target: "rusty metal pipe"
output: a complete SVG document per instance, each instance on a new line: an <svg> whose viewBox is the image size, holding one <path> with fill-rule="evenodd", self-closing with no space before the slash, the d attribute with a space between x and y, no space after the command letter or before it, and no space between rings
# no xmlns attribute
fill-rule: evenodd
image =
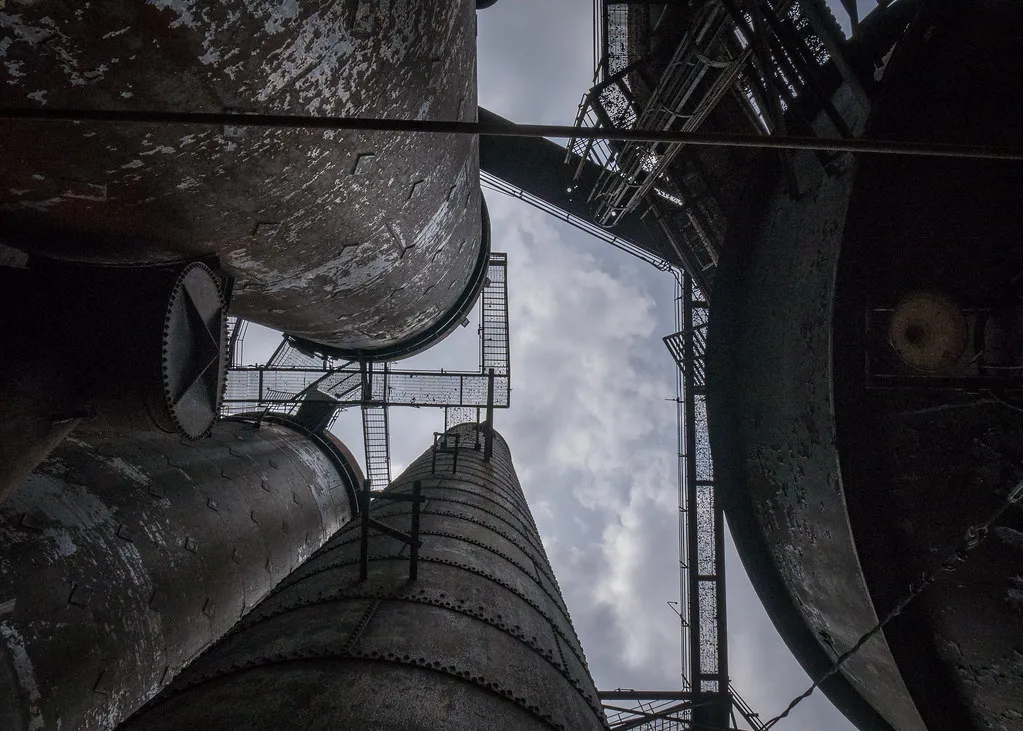
<svg viewBox="0 0 1023 731"><path fill-rule="evenodd" d="M165 433L99 434L67 438L0 508L0 728L10 731L47 728L110 729L152 697L192 659L219 637L353 515L352 487L359 478L340 448L281 424L219 423L210 438L193 442Z"/></svg>

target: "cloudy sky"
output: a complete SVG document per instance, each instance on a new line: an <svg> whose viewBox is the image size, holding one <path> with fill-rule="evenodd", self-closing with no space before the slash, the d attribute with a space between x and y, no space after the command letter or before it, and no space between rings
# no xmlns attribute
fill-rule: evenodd
<svg viewBox="0 0 1023 731"><path fill-rule="evenodd" d="M673 363L660 339L674 330L671 277L521 203L488 193L495 250L508 252L513 385L512 408L498 413L495 423L510 444L517 468L599 688L676 689L680 684L679 621L666 602L678 600L675 391ZM504 0L479 15L479 103L519 122L571 124L580 97L592 78L591 0ZM728 563L729 653L733 684L764 720L777 713L810 682L778 638L752 590L733 549ZM437 410L391 409L393 475L397 474L429 444L432 433L443 428L443 413ZM426 355L402 363L411 366L475 369L479 365L476 326L463 329ZM817 693L777 728L793 731L849 730L853 727ZM361 424L358 413L343 414L335 429L361 455Z"/></svg>
<svg viewBox="0 0 1023 731"><path fill-rule="evenodd" d="M514 406L494 419L511 446L516 464L599 688L678 688L680 622L666 602L678 599L675 390L674 365L660 338L673 332L673 278L519 202L490 193L495 248L508 251ZM503 0L479 15L479 87L480 104L518 122L570 123L593 74L592 0ZM732 551L728 584L731 673L735 687L765 719L777 713L810 682L779 640ZM780 728L801 731L853 728L822 697L814 695Z"/></svg>

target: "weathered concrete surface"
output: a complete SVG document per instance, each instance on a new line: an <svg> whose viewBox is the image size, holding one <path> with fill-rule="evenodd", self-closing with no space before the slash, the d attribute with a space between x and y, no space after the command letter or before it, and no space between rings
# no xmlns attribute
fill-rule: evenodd
<svg viewBox="0 0 1023 731"><path fill-rule="evenodd" d="M133 125L7 123L0 124L6 148L0 159L0 238L14 247L69 259L132 264L212 258L236 279L233 313L323 344L367 350L398 343L434 327L467 287L481 245L477 140L464 137ZM325 5L234 0L213 4L183 0L75 3L10 1L0 12L0 60L4 67L3 105L103 109L260 112L418 119L474 119L476 112L474 4L460 0L347 0Z"/></svg>
<svg viewBox="0 0 1023 731"><path fill-rule="evenodd" d="M162 694L121 728L153 730L188 728L247 729L389 729L406 731L465 730L521 731L553 728L577 731L606 727L585 659L513 469L507 444L496 435L492 463L483 462L475 425L462 425L450 431L462 436L455 472L450 454L438 454L434 473L429 449L392 483L386 493L409 495L415 480L422 480L424 497L418 579L409 582L408 548L395 539L374 533L369 540L369 578L359 584L360 532L355 524L341 531L241 622L238 628L199 659ZM411 503L380 500L373 503L370 515L398 530L409 531Z"/></svg>
<svg viewBox="0 0 1023 731"><path fill-rule="evenodd" d="M110 729L158 692L188 662L227 630L353 515L350 494L353 474L341 469L340 455L283 426L265 424L259 429L240 422L222 422L209 439L193 442L165 434L99 435L68 438L0 508L0 725L4 729Z"/></svg>
<svg viewBox="0 0 1023 731"><path fill-rule="evenodd" d="M793 156L803 196L791 200L776 179L763 211L752 210L731 236L737 250L719 269L710 322L708 362L709 412L716 480L737 547L758 592L784 639L811 676L819 676L836 656L853 645L878 619L860 564L847 512L832 409L831 360L832 299L849 195L856 174L856 161L847 156L836 161L836 173L828 175L816 157L809 153ZM861 728L922 730L924 726L884 637L878 635L844 665L843 673L822 687L833 702ZM857 107L844 97L850 116Z"/></svg>

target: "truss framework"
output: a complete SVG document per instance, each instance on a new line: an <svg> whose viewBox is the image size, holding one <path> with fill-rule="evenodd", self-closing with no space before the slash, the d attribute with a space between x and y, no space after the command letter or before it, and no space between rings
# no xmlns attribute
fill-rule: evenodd
<svg viewBox="0 0 1023 731"><path fill-rule="evenodd" d="M676 281L676 332L663 339L677 366L679 572L682 677L680 691L601 693L610 726L615 729L670 729L725 728L734 725L737 712L755 729L762 728L756 715L730 686L728 673L723 511L718 501L707 424L705 351L711 287L728 225L714 171L708 171L700 154L680 142L609 141L582 134L570 141L566 161L598 224L613 230L617 221L637 213L654 222L674 251L672 272ZM821 0L721 0L685 5L634 0L595 0L596 62L593 84L580 103L575 125L578 130L621 129L698 132L721 103L731 97L755 135L788 135L788 123L813 136L812 116L822 111L838 137L852 137L848 122L834 106L821 81L825 64L833 63L865 110L866 98L844 59L838 32ZM780 154L789 193L798 194L798 182L790 155ZM682 24L673 48L665 49L664 36ZM584 175L588 162L600 167L599 176ZM645 43L652 30L661 40L659 45ZM803 99L813 100L811 116L803 107ZM822 165L831 160L819 154Z"/></svg>
<svg viewBox="0 0 1023 731"><path fill-rule="evenodd" d="M670 731L686 729L723 729L736 727L736 716L743 717L754 731L762 731L764 726L756 714L729 683L725 589L724 514L717 499L707 420L705 359L710 306L688 273L672 268L675 281L675 333L662 339L676 364L676 396L678 428L679 596L678 614L682 632L680 646L682 681L680 690L640 691L620 688L599 693L611 730Z"/></svg>
<svg viewBox="0 0 1023 731"><path fill-rule="evenodd" d="M690 687L697 692L727 692L728 682L726 613L724 579L724 522L723 511L717 499L707 423L705 365L706 341L709 307L689 276L685 274L676 288L677 312L681 319L679 332L664 339L679 368L679 415L681 422L679 451L681 484L679 509L683 529L680 533L680 569L685 579L681 585L681 604L688 609L687 675Z"/></svg>
<svg viewBox="0 0 1023 731"><path fill-rule="evenodd" d="M714 718L727 717L730 727L737 728L737 716L743 718L754 731L766 731L766 727L759 717L733 688L729 686L729 692L725 697L728 707L719 707L722 700L721 694L686 691L658 691L623 689L597 692L611 730L616 731L640 730L645 731L668 731L716 729L725 731L726 727L717 725ZM710 725L701 721L710 720Z"/></svg>
<svg viewBox="0 0 1023 731"><path fill-rule="evenodd" d="M227 415L242 413L294 413L302 401L310 396L332 402L336 408L334 419L342 409L360 406L362 413L367 476L376 490L381 490L390 483L389 408L394 406L444 408L446 428L467 421L480 422L484 409L508 408L511 396L510 345L506 254L492 252L480 300L480 366L478 371L419 370L395 368L388 362L337 361L301 350L286 335L265 365L241 366L246 322L230 317L229 330L232 353L221 413Z"/></svg>

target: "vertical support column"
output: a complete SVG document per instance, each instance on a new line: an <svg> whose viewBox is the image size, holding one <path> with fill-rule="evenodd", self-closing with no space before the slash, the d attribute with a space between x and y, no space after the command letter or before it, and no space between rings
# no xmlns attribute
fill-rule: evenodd
<svg viewBox="0 0 1023 731"><path fill-rule="evenodd" d="M696 515L698 502L696 446L694 350L692 334L693 322L692 310L693 292L693 279L687 274L683 274L682 310L683 354L682 368L683 372L684 441L685 489L688 526L687 535L688 568L687 573L690 663L687 674L694 690L701 690L702 665L700 652L702 640L700 610L698 557L699 547Z"/></svg>
<svg viewBox="0 0 1023 731"><path fill-rule="evenodd" d="M690 679L692 690L705 697L705 702L693 707L692 718L693 726L726 727L732 706L728 675L726 602L725 598L724 515L717 491L710 455L700 447L706 444L706 379L705 352L708 303L700 299L690 276L683 276L681 303L682 368L684 409L685 490L686 494L687 581L690 643Z"/></svg>
<svg viewBox="0 0 1023 731"><path fill-rule="evenodd" d="M490 462L492 456L494 427L493 426L494 410L495 368L489 368L488 377L487 409L485 422L486 428L484 447L484 462Z"/></svg>

